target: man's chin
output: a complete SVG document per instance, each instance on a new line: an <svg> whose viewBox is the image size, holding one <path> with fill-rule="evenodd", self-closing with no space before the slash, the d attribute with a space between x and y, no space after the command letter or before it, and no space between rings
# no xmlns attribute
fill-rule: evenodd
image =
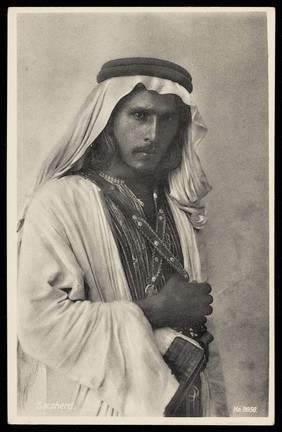
<svg viewBox="0 0 282 432"><path fill-rule="evenodd" d="M134 166L134 170L136 174L136 175L140 176L141 174L144 175L149 175L151 176L158 172L158 166L153 166L142 164L143 165L139 165L135 167Z"/></svg>

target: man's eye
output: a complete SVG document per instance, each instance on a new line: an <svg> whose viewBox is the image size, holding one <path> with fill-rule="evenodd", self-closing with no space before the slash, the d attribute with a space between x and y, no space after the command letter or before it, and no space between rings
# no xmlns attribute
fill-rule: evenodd
<svg viewBox="0 0 282 432"><path fill-rule="evenodd" d="M139 112L134 112L133 115L136 119L141 120L145 119L147 118L147 114L145 112L137 111Z"/></svg>

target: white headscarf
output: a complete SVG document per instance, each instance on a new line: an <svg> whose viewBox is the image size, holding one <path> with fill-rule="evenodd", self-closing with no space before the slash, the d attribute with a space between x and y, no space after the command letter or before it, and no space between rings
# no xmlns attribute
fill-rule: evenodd
<svg viewBox="0 0 282 432"><path fill-rule="evenodd" d="M110 78L97 85L90 94L78 113L69 134L65 137L51 150L49 155L40 167L34 183L24 204L18 226L19 238L20 241L25 216L29 203L39 187L51 179L62 177L68 172L77 170L82 167L88 149L106 126L114 108L121 99L132 91L138 83L142 83L147 90L155 91L161 94L174 94L179 96L185 104L190 106L192 120L188 127L180 166L169 174L170 197L175 201L179 208L186 211L194 227L200 229L206 220L204 207L200 203L201 198L205 196L211 189L196 153L196 147L206 134L207 129L190 93L178 83L157 77L137 76L130 76Z"/></svg>

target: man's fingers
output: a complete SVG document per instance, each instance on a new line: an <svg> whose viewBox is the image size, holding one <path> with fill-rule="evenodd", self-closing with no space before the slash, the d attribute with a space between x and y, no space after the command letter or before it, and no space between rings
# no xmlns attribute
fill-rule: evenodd
<svg viewBox="0 0 282 432"><path fill-rule="evenodd" d="M203 315L195 317L194 316L191 326L197 328L195 327L199 327L206 324L207 320L207 318Z"/></svg>
<svg viewBox="0 0 282 432"><path fill-rule="evenodd" d="M213 296L212 296L208 294L207 296L206 294L206 302L207 304L211 304L213 301Z"/></svg>
<svg viewBox="0 0 282 432"><path fill-rule="evenodd" d="M210 285L208 283L204 282L205 283L198 283L197 286L198 292L202 294L208 294L210 293L212 289Z"/></svg>
<svg viewBox="0 0 282 432"><path fill-rule="evenodd" d="M200 318L198 324L200 326L204 325L205 323L206 325L207 320L208 319L204 316Z"/></svg>
<svg viewBox="0 0 282 432"><path fill-rule="evenodd" d="M208 315L212 314L213 310L214 309L210 306L206 306L205 309L205 313L203 314Z"/></svg>
<svg viewBox="0 0 282 432"><path fill-rule="evenodd" d="M197 314L196 316L208 315L212 314L213 310L212 306L205 304L207 305L201 304L203 305L198 305L197 309L198 310L194 313Z"/></svg>

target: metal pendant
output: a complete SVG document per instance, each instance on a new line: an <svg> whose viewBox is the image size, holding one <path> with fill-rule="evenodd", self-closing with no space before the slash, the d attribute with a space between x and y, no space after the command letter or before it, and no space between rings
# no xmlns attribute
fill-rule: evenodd
<svg viewBox="0 0 282 432"><path fill-rule="evenodd" d="M145 293L146 297L149 297L158 293L158 289L157 288L154 284L148 284L145 288Z"/></svg>

